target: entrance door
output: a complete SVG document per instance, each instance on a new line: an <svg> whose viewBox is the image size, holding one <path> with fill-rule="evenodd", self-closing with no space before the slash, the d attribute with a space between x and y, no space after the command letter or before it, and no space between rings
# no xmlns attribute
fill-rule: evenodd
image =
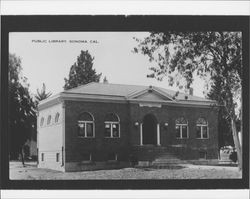
<svg viewBox="0 0 250 199"><path fill-rule="evenodd" d="M152 145L156 145L157 143L157 120L153 114L147 114L149 115L145 115L143 121L143 128L142 126L143 134L143 145L152 144Z"/></svg>

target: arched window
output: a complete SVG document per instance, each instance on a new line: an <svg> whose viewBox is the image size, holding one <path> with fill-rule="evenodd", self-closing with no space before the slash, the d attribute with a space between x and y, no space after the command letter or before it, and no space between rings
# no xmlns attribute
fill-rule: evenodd
<svg viewBox="0 0 250 199"><path fill-rule="evenodd" d="M42 127L44 123L44 117L42 117L40 121L40 127Z"/></svg>
<svg viewBox="0 0 250 199"><path fill-rule="evenodd" d="M55 116L55 123L58 123L59 121L60 114L57 112Z"/></svg>
<svg viewBox="0 0 250 199"><path fill-rule="evenodd" d="M180 139L184 138L188 138L188 124L187 120L183 117L179 117L181 118L176 119L176 138Z"/></svg>
<svg viewBox="0 0 250 199"><path fill-rule="evenodd" d="M93 138L94 136L94 119L92 115L89 113L85 112L83 113L79 116L78 123L78 136L80 137L89 138Z"/></svg>
<svg viewBox="0 0 250 199"><path fill-rule="evenodd" d="M49 115L47 120L47 124L48 126L51 122L51 115Z"/></svg>
<svg viewBox="0 0 250 199"><path fill-rule="evenodd" d="M110 113L105 116L105 127L104 136L108 138L119 138L120 136L120 122L119 118L116 114L112 113Z"/></svg>
<svg viewBox="0 0 250 199"><path fill-rule="evenodd" d="M203 118L199 118L196 123L196 138L201 139L207 139L208 137L208 125L207 121Z"/></svg>

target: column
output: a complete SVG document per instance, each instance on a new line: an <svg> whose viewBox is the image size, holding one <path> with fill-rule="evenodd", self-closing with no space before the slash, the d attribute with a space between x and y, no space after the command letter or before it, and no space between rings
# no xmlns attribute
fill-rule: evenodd
<svg viewBox="0 0 250 199"><path fill-rule="evenodd" d="M142 130L143 132L142 127L142 123L140 123L140 145L143 145L143 133Z"/></svg>
<svg viewBox="0 0 250 199"><path fill-rule="evenodd" d="M161 145L160 142L160 124L158 122L157 127L157 145L160 146Z"/></svg>

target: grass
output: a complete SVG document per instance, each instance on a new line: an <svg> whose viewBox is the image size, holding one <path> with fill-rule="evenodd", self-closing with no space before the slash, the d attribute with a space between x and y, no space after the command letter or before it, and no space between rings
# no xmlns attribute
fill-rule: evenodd
<svg viewBox="0 0 250 199"><path fill-rule="evenodd" d="M65 172L56 171L48 169L41 169L37 168L34 162L27 163L25 167L22 166L21 162L10 162L10 180L15 180L70 180L103 179L167 179L237 179L242 178L242 174L237 167L216 166L194 165L190 164L180 165L173 165L168 167L160 168L162 169L149 167L145 168L132 168L134 167L120 169L104 170L89 171L71 172Z"/></svg>

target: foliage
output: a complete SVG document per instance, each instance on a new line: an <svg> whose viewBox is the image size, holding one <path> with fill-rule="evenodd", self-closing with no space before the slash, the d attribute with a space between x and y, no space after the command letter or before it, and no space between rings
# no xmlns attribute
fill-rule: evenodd
<svg viewBox="0 0 250 199"><path fill-rule="evenodd" d="M52 95L52 93L50 92L46 92L46 87L44 82L41 90L40 92L38 88L37 91L37 95L36 93L35 98L38 102L39 101L46 99Z"/></svg>
<svg viewBox="0 0 250 199"><path fill-rule="evenodd" d="M145 55L148 56L150 61L155 61L158 65L149 69L153 72L147 76L161 80L167 76L170 85L176 84L178 87L182 82L188 89L193 81L193 76L195 74L202 78L210 77L207 86L209 90L213 87L212 89L220 88L220 90L214 92L213 96L217 96L217 101L224 106L225 104L230 117L236 118L235 109L236 105L234 95L240 100L241 96L242 66L242 55L241 42L242 36L240 32L171 32L153 32L143 40L135 38L138 43L138 47L133 50L137 53L140 52ZM183 79L186 81L181 82ZM210 97L213 98L211 93Z"/></svg>
<svg viewBox="0 0 250 199"><path fill-rule="evenodd" d="M27 139L31 137L32 133L36 130L36 122L35 105L30 95L29 90L29 86L27 83L27 78L21 75L22 70L20 58L13 54L9 54L9 97L8 102L9 102L8 106L9 112L8 120L9 126L10 154L11 158L16 158L20 152L22 147Z"/></svg>
<svg viewBox="0 0 250 199"><path fill-rule="evenodd" d="M92 57L88 51L81 51L80 55L77 58L77 62L74 63L71 67L69 74L69 78L64 78L65 82L64 89L67 90L72 88L92 82L99 82L101 75L101 73L99 74L96 73L95 69L93 69L93 63L94 57Z"/></svg>
<svg viewBox="0 0 250 199"><path fill-rule="evenodd" d="M229 156L229 159L234 162L237 162L237 155L236 151L232 151Z"/></svg>
<svg viewBox="0 0 250 199"><path fill-rule="evenodd" d="M103 80L103 83L108 83L108 81L106 77L106 75Z"/></svg>
<svg viewBox="0 0 250 199"><path fill-rule="evenodd" d="M170 31L168 32L153 32L147 37L142 40L135 38L139 45L134 50L135 54L139 52L147 56L148 56L150 62L154 62L158 65L149 68L153 72L147 76L161 80L166 77L168 79L169 85L184 86L188 89L192 83L195 75L206 80L206 87L209 92L207 97L217 100L218 104L222 105L224 109L220 112L223 113L222 119L230 121L230 125L239 158L241 155L241 150L236 130L236 120L241 118L241 94L242 72L242 48L241 46L242 36L241 32L218 32L214 31L202 32L178 32Z"/></svg>

